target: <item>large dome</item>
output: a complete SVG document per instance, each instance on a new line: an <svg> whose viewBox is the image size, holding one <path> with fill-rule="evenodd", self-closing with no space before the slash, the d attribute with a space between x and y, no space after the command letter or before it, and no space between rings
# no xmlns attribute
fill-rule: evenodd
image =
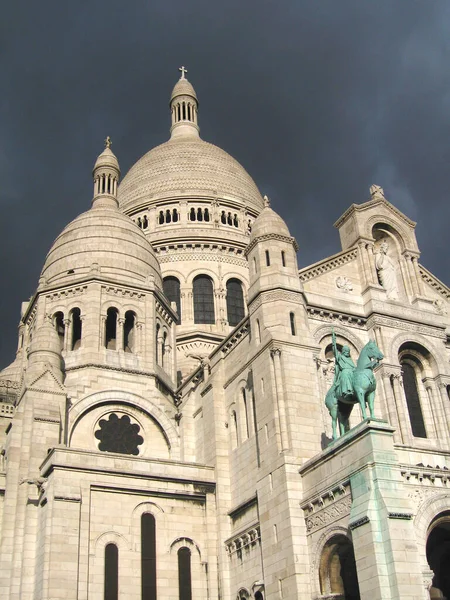
<svg viewBox="0 0 450 600"><path fill-rule="evenodd" d="M236 200L259 210L264 207L261 195L252 178L236 160L223 150L194 136L173 138L145 154L130 170L119 186L118 196L120 208L128 213L144 203L166 198L179 197L214 196L219 198Z"/></svg>
<svg viewBox="0 0 450 600"><path fill-rule="evenodd" d="M162 284L160 267L149 242L143 233L128 216L123 215L117 208L94 207L71 222L56 239L47 256L41 275L45 285L71 283L92 273L99 272L104 276L124 283L145 284L152 276L157 286L161 288Z"/></svg>

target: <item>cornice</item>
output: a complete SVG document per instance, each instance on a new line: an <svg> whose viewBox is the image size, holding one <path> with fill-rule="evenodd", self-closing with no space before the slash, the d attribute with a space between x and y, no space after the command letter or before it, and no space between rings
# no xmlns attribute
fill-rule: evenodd
<svg viewBox="0 0 450 600"><path fill-rule="evenodd" d="M358 247L353 247L351 248L340 252L330 257L315 263L314 264L299 270L299 277L300 281L305 282L316 277L335 269L356 259L358 254Z"/></svg>

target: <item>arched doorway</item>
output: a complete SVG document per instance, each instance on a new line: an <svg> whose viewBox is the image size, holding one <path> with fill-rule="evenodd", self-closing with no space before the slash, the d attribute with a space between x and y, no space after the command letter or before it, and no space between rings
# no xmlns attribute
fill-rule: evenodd
<svg viewBox="0 0 450 600"><path fill-rule="evenodd" d="M338 534L328 540L323 549L320 562L319 573L321 596L327 596L332 594L334 598L341 600L360 600L360 596L353 545L350 539L342 534Z"/></svg>
<svg viewBox="0 0 450 600"><path fill-rule="evenodd" d="M450 600L450 571L449 567L450 563L450 511L440 515L434 520L429 529L426 550L426 554L429 565L434 574L430 595L430 599Z"/></svg>

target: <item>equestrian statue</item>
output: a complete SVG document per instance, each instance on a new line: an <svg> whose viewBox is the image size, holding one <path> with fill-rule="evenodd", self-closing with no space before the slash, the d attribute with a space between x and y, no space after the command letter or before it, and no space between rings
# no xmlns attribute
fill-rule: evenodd
<svg viewBox="0 0 450 600"><path fill-rule="evenodd" d="M350 348L345 344L339 352L336 343L336 337L333 329L332 334L332 344L335 361L335 371L333 384L326 395L325 402L332 418L333 441L337 439L337 424L339 423L340 436L350 430L349 418L354 404L359 403L363 419L367 419L366 406L367 402L371 418L374 418L374 401L376 386L376 381L373 371L384 357L377 346L376 342L372 340L367 343L362 350L355 366L350 354Z"/></svg>

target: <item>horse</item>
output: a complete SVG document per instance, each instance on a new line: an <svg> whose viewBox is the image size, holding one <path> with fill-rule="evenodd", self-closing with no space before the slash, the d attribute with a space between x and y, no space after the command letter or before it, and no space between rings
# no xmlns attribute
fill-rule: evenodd
<svg viewBox="0 0 450 600"><path fill-rule="evenodd" d="M366 402L368 406L370 414L370 418L374 418L374 401L376 386L376 381L373 370L384 357L377 345L375 341L371 340L363 348L357 361L356 367L352 374L352 380L353 394L344 398L336 396L337 387L335 381L326 394L325 403L332 418L333 440L337 440L337 423L339 422L340 436L350 430L349 418L354 404L359 403L361 409L363 420L367 418Z"/></svg>

